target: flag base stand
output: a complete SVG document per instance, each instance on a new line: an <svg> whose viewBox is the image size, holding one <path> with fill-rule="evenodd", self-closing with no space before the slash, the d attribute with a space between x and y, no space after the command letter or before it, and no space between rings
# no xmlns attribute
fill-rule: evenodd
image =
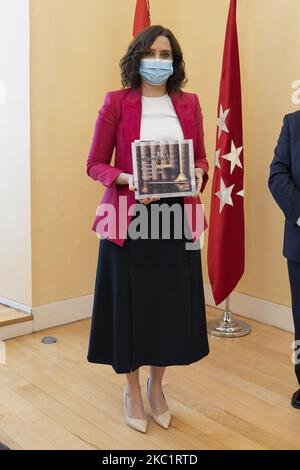
<svg viewBox="0 0 300 470"><path fill-rule="evenodd" d="M212 320L208 321L207 325L208 333L213 336L224 337L239 337L247 335L251 332L251 328L246 322L234 319L231 312L229 308L229 297L226 300L226 307L223 316L222 320Z"/></svg>

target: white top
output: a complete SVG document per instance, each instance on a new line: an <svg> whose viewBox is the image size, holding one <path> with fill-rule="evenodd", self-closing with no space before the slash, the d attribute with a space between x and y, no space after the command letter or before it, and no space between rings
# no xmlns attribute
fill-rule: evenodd
<svg viewBox="0 0 300 470"><path fill-rule="evenodd" d="M145 139L184 139L184 136L181 125L176 113L171 99L168 94L158 97L150 97L142 96L142 111L140 135L140 140Z"/></svg>

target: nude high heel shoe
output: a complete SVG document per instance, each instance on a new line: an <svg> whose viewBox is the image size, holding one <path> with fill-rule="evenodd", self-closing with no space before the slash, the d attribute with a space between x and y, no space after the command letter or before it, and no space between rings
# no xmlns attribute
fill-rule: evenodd
<svg viewBox="0 0 300 470"><path fill-rule="evenodd" d="M125 420L127 425L132 428L140 432L141 432L145 433L147 429L147 419L139 418L133 418L128 416L127 409L127 396L128 396L126 388L124 388L123 395L124 402Z"/></svg>
<svg viewBox="0 0 300 470"><path fill-rule="evenodd" d="M152 408L149 394L148 385L150 377L148 377L147 380L147 386L146 384L147 391L147 395L148 399L151 409L153 418L155 422L161 426L167 430L170 424L172 415L171 414L170 410L168 409L164 412L158 415L155 415ZM163 392L162 391L163 395L163 396L165 400L165 396Z"/></svg>

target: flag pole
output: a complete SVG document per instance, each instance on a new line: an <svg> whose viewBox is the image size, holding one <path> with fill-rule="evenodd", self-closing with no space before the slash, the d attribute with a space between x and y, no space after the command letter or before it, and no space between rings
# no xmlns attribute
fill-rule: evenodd
<svg viewBox="0 0 300 470"><path fill-rule="evenodd" d="M245 336L251 332L251 328L246 322L234 319L232 312L230 310L230 295L226 299L226 304L222 319L218 320L211 320L207 322L208 329L208 333L213 336L224 337L228 337L228 338Z"/></svg>

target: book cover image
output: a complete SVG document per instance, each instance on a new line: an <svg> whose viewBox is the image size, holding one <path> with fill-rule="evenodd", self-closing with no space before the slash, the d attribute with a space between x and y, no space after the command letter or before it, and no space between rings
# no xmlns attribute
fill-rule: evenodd
<svg viewBox="0 0 300 470"><path fill-rule="evenodd" d="M151 197L169 197L195 195L196 189L193 144L193 140L189 139L173 140L174 139L163 140L136 140L131 144L132 150L133 171L135 184L137 188L135 192L135 199L141 199Z"/></svg>

